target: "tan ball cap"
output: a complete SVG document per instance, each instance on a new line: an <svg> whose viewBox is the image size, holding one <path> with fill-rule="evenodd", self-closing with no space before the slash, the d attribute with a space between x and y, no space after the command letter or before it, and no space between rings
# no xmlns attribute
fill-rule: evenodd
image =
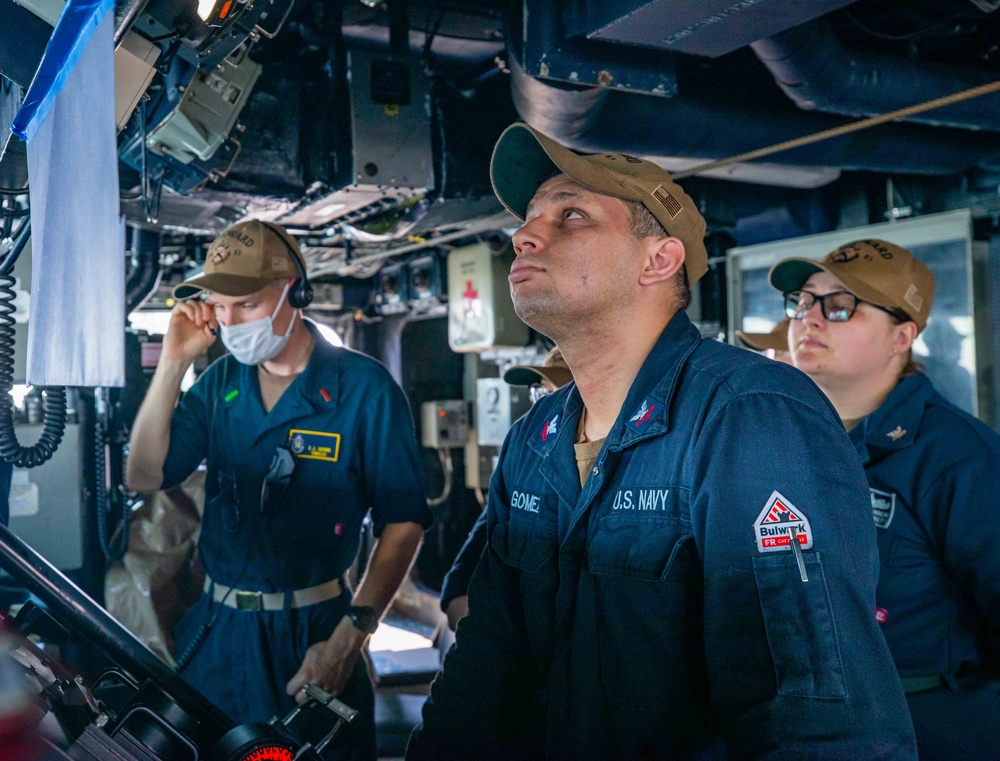
<svg viewBox="0 0 1000 761"><path fill-rule="evenodd" d="M902 310L922 331L926 325L935 290L935 278L929 269L904 248L880 239L864 239L843 245L817 261L805 258L790 258L777 262L768 273L771 286L782 292L799 290L814 272L824 271L836 278L852 293L862 300L881 307Z"/></svg>
<svg viewBox="0 0 1000 761"><path fill-rule="evenodd" d="M682 241L686 253L685 270L689 284L695 283L707 270L707 254L704 243L706 223L692 199L673 181L669 173L652 162L618 153L583 155L577 154L524 123L515 123L506 129L495 146L491 162L491 181L497 197L512 214L524 221L528 205L540 185L555 174L562 172L582 186L594 192L628 201L641 202L663 226L669 235Z"/></svg>
<svg viewBox="0 0 1000 761"><path fill-rule="evenodd" d="M546 380L558 388L573 380L573 376L558 347L554 347L545 357L540 365L515 365L508 369L503 376L504 381L510 385L527 386Z"/></svg>
<svg viewBox="0 0 1000 761"><path fill-rule="evenodd" d="M741 330L735 331L735 335L747 346L756 351L763 351L770 349L777 351L789 351L788 339L787 335L790 319L786 318L777 323L769 333L748 333Z"/></svg>
<svg viewBox="0 0 1000 761"><path fill-rule="evenodd" d="M302 261L297 242L281 226L256 220L239 222L226 229L212 242L207 251L204 273L174 287L173 295L179 299L191 298L204 290L217 292L226 296L244 296L256 292L274 280L298 278L300 274L299 269L292 257L297 256Z"/></svg>

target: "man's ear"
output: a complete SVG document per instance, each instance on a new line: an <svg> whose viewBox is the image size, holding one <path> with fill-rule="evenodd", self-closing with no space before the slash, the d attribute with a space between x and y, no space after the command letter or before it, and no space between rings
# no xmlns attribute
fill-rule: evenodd
<svg viewBox="0 0 1000 761"><path fill-rule="evenodd" d="M650 237L642 241L643 268L640 274L639 284L644 285L649 285L672 280L684 265L686 255L683 243L678 238L670 237L654 238Z"/></svg>

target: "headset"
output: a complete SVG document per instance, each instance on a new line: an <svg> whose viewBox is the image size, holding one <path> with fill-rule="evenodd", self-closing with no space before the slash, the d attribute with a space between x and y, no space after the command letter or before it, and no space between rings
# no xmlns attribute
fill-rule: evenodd
<svg viewBox="0 0 1000 761"><path fill-rule="evenodd" d="M277 226L262 220L258 221L273 232L287 249L298 271L300 276L290 289L288 295L288 302L293 308L300 309L310 305L314 297L314 290L307 276L305 263L301 254L292 247Z"/></svg>

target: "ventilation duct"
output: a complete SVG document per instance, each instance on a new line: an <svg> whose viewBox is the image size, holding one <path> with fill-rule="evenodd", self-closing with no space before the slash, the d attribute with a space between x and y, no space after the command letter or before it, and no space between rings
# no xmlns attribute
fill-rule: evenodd
<svg viewBox="0 0 1000 761"><path fill-rule="evenodd" d="M645 157L669 168L678 161L711 160L730 156L846 124L848 120L824 114L745 103L693 98L682 93L672 98L636 95L605 88L566 88L541 82L512 65L512 89L516 110L527 123L574 149L585 153L611 150ZM888 124L770 156L767 163L795 177L786 167L811 168L821 167L851 170L922 175L947 175L1000 160L1000 136L936 129L919 125Z"/></svg>
<svg viewBox="0 0 1000 761"><path fill-rule="evenodd" d="M132 228L131 270L126 281L126 316L148 299L156 290L162 274L159 263L159 254L161 238L159 232L137 228Z"/></svg>
<svg viewBox="0 0 1000 761"><path fill-rule="evenodd" d="M752 43L751 48L770 71L778 85L799 108L856 117L877 115L952 94L997 80L997 74L844 49L827 23L819 20ZM966 129L1000 131L1000 93L993 93L914 116L907 120L938 126L958 127Z"/></svg>
<svg viewBox="0 0 1000 761"><path fill-rule="evenodd" d="M560 16L567 38L583 35L592 40L698 55L716 57L743 47L753 41L814 19L850 4L853 0L697 0L575 0L561 5ZM557 5L542 0L542 4Z"/></svg>

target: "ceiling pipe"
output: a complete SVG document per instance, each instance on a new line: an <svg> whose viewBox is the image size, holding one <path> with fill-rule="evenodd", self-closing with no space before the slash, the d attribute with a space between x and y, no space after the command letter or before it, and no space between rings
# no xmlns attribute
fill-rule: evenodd
<svg viewBox="0 0 1000 761"><path fill-rule="evenodd" d="M799 108L853 117L875 116L989 83L999 79L995 73L845 49L825 20L820 19L754 42L750 47L774 77L777 84ZM971 130L1000 131L1000 94L994 93L910 117L906 121Z"/></svg>
<svg viewBox="0 0 1000 761"><path fill-rule="evenodd" d="M126 315L130 314L151 296L158 286L162 275L159 260L161 237L159 232L137 228L132 229L131 262L132 268L126 282Z"/></svg>
<svg viewBox="0 0 1000 761"><path fill-rule="evenodd" d="M120 44L124 37L130 30L139 14L145 6L148 0L116 0L115 7L115 24L114 43L116 47Z"/></svg>
<svg viewBox="0 0 1000 761"><path fill-rule="evenodd" d="M682 92L672 98L630 94L607 88L573 88L557 86L530 77L511 60L512 91L516 110L527 123L579 152L615 151L637 155L667 164L677 159L719 159L846 124L848 120L830 115L708 98L694 98ZM767 163L794 167L833 167L850 170L921 175L948 175L1000 160L1000 136L989 133L971 133L906 124L888 124L770 156Z"/></svg>

